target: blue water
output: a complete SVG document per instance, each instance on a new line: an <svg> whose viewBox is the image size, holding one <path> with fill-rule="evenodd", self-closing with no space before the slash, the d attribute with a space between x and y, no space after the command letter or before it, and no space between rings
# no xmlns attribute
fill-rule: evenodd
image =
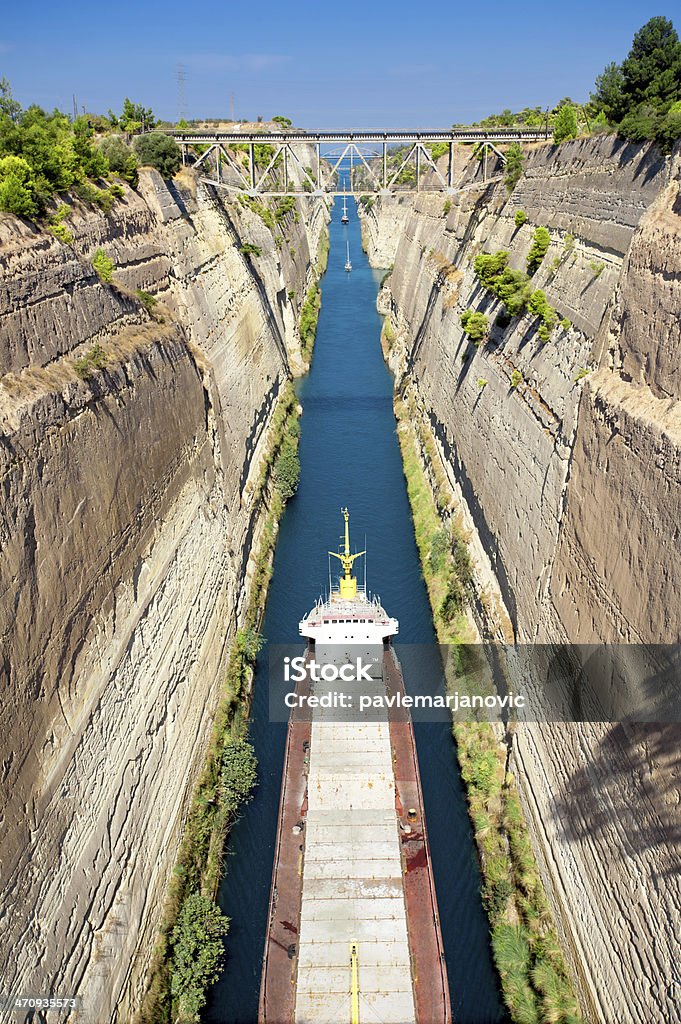
<svg viewBox="0 0 681 1024"><path fill-rule="evenodd" d="M299 620L327 585L327 549L335 549L342 526L340 506L349 506L354 546L368 550L368 587L379 594L388 613L399 619L401 643L434 643L432 619L415 543L392 407L392 379L382 358L379 341L381 324L375 306L380 275L371 269L362 250L355 204L349 201L350 225L340 225L342 203L336 203L330 228L331 244L311 373L297 386L301 402L300 487L283 514L262 632L271 643L297 643ZM446 723L422 723L415 726L420 769L454 1018L459 1024L490 1024L504 1020L489 948L487 920L481 905L478 866L450 729ZM258 659L250 735L259 761L259 787L232 831L219 901L231 921L225 970L212 991L203 1019L214 1024L256 1024L258 1000L275 840L286 728L268 721L267 648ZM353 272L345 273L346 239L350 242Z"/></svg>

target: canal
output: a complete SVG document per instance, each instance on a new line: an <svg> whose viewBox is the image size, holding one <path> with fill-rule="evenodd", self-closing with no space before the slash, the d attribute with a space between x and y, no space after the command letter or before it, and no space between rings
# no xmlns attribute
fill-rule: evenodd
<svg viewBox="0 0 681 1024"><path fill-rule="evenodd" d="M330 226L330 250L313 361L309 375L297 384L303 410L300 447L301 475L299 489L283 514L262 632L270 643L297 643L298 621L327 587L327 549L335 549L341 526L340 507L349 506L355 547L367 550L368 588L379 594L388 613L399 619L401 644L435 643L432 618L415 543L392 407L392 379L383 360L379 342L381 323L375 305L381 274L371 269L361 248L359 221L353 201L348 226L340 224L342 204L336 204ZM450 729L446 722L416 723L415 732L454 1018L456 1024L496 1024L504 1019L489 947L487 920L481 904L479 871ZM275 841L286 726L269 722L267 647L258 658L250 735L259 761L259 786L231 833L219 902L231 920L225 969L210 994L202 1019L213 1024L256 1024L260 979ZM346 239L350 246L352 273L345 273Z"/></svg>

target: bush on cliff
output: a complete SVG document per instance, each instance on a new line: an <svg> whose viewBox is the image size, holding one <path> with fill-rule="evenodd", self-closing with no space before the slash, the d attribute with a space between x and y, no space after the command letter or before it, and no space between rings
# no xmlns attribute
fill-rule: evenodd
<svg viewBox="0 0 681 1024"><path fill-rule="evenodd" d="M482 285L503 301L506 312L511 317L522 313L529 299L531 292L531 286L528 276L521 271L507 267L509 253L503 249L493 254L481 253L476 256L474 262L475 273Z"/></svg>
<svg viewBox="0 0 681 1024"><path fill-rule="evenodd" d="M311 351L315 340L318 320L321 304L321 289L317 283L313 283L308 290L300 312L299 330L303 355L308 355Z"/></svg>
<svg viewBox="0 0 681 1024"><path fill-rule="evenodd" d="M112 172L121 176L135 188L138 183L137 160L134 154L119 135L109 135L99 143L99 149L104 155Z"/></svg>
<svg viewBox="0 0 681 1024"><path fill-rule="evenodd" d="M171 934L172 958L171 993L175 1010L174 1019L180 1022L193 1022L206 1000L206 988L218 979L220 961L224 953L223 936L228 932L229 920L212 900L196 891L192 893L184 900L177 922Z"/></svg>
<svg viewBox="0 0 681 1024"><path fill-rule="evenodd" d="M26 216L42 213L53 194L73 189L89 180L107 176L109 169L106 157L94 146L92 129L86 118L82 117L72 121L65 115L55 110L50 115L35 105L23 111L13 99L8 83L3 79L0 83L0 159L16 158L5 165L3 207L16 213L20 207Z"/></svg>
<svg viewBox="0 0 681 1024"><path fill-rule="evenodd" d="M480 342L487 334L489 323L488 317L484 313L477 311L472 311L470 309L461 314L460 321L466 335L474 342Z"/></svg>
<svg viewBox="0 0 681 1024"><path fill-rule="evenodd" d="M540 226L534 231L533 242L527 257L527 272L530 277L534 275L541 264L549 247L551 241L549 232L547 228Z"/></svg>
<svg viewBox="0 0 681 1024"><path fill-rule="evenodd" d="M275 463L274 472L276 485L283 499L288 499L296 492L300 475L300 465L297 450L297 443L295 439L286 434Z"/></svg>
<svg viewBox="0 0 681 1024"><path fill-rule="evenodd" d="M30 166L24 158L12 155L8 155L0 159L0 209L24 217L31 217L36 214L38 207L35 196L35 184Z"/></svg>
<svg viewBox="0 0 681 1024"><path fill-rule="evenodd" d="M98 248L95 252L92 259L92 264L95 271L102 282L107 283L111 283L113 276L113 272L115 268L114 262L106 254L103 248Z"/></svg>
<svg viewBox="0 0 681 1024"><path fill-rule="evenodd" d="M506 166L505 184L509 193L513 191L522 174L524 161L524 156L521 148L518 143L512 143L506 151Z"/></svg>
<svg viewBox="0 0 681 1024"><path fill-rule="evenodd" d="M220 782L227 811L230 815L235 814L242 804L246 803L250 798L257 779L257 762L252 746L247 740L237 739L226 744L223 754Z"/></svg>
<svg viewBox="0 0 681 1024"><path fill-rule="evenodd" d="M178 146L174 139L159 132L153 132L135 137L134 149L140 163L157 169L164 178L169 178L178 172L181 162L181 154Z"/></svg>

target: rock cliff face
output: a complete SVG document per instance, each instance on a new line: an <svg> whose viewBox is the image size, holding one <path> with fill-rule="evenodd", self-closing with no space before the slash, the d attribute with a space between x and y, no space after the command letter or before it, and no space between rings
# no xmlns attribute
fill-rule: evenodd
<svg viewBox="0 0 681 1024"><path fill-rule="evenodd" d="M681 576L674 559L681 511L681 416L679 398L681 207L678 157L666 162L652 149L604 137L529 150L524 173L510 198L501 184L473 187L454 195L446 208L441 195L378 201L364 216L364 240L374 264L395 264L379 301L389 318L387 355L403 386L409 386L437 440L473 536L480 582L499 589L516 640L541 644L611 642L678 643ZM589 1020L637 1022L681 1019L674 993L674 928L681 906L677 871L681 819L678 796L677 732L614 726L526 725L517 730L513 757L544 875ZM548 227L552 243L532 283L570 324L556 328L546 344L537 337L538 320L528 315L505 322L498 301L478 285L472 266L475 253L509 250L511 266L524 271L534 228ZM488 342L476 348L463 333L459 316L466 308L486 312L491 326ZM625 673L614 671L605 714L616 719L619 701L629 684ZM474 159L460 171L462 186L479 181L480 168ZM480 624L487 635L500 635L504 626L490 616ZM524 210L528 222L516 228L515 211Z"/></svg>
<svg viewBox="0 0 681 1024"><path fill-rule="evenodd" d="M253 495L269 423L282 382L302 363L296 324L326 219L323 204L301 201L283 224L280 250L259 216L182 176L169 186L154 172L145 172L137 193L129 191L109 217L74 208L67 222L75 238L71 246L9 217L0 221L0 476L3 498L0 513L0 694L0 766L2 782L0 860L0 958L3 991L80 995L86 1022L128 1021L137 1006L166 884L176 853L184 810L206 745L229 646L249 582L249 553L258 541L262 512ZM96 341L108 360L82 381L74 371L74 359L86 357ZM100 282L90 260L100 246L115 263L114 285ZM242 255L238 247L246 240L262 248L262 257ZM148 312L135 290L151 293L159 302Z"/></svg>

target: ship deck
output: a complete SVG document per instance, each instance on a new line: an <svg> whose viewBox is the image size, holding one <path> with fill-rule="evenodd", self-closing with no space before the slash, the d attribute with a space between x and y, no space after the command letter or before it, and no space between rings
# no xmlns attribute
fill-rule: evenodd
<svg viewBox="0 0 681 1024"><path fill-rule="evenodd" d="M316 711L312 723L293 719L289 725L269 923L264 958L259 1019L264 1024L337 1024L351 1019L350 944L357 942L359 965L360 1019L392 1024L446 1024L450 1019L449 998L411 722L402 715L375 721L343 721L339 711ZM376 692L396 692L403 687L399 666L388 649L375 682ZM417 812L405 830L408 808Z"/></svg>

